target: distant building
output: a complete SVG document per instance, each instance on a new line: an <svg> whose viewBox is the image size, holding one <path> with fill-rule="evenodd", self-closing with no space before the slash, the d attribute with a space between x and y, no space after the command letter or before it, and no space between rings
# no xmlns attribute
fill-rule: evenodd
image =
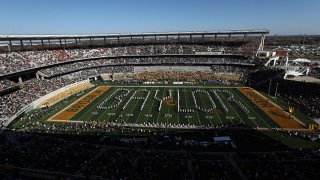
<svg viewBox="0 0 320 180"><path fill-rule="evenodd" d="M288 51L286 50L276 50L275 52L275 56L285 57L288 56Z"/></svg>

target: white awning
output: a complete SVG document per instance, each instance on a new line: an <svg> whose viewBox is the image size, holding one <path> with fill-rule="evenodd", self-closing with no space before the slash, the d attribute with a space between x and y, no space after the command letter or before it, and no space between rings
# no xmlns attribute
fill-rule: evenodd
<svg viewBox="0 0 320 180"><path fill-rule="evenodd" d="M303 58L298 58L292 61L295 62L308 62L306 63L312 62L310 60Z"/></svg>

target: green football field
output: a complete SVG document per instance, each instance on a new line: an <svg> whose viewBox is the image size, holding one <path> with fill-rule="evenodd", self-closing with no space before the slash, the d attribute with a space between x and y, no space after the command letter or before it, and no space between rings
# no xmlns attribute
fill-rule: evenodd
<svg viewBox="0 0 320 180"><path fill-rule="evenodd" d="M281 127L261 110L236 88L214 88L206 86L189 87L177 86L157 86L113 86L95 99L88 105L70 119L70 121L105 121L123 124L151 126L162 125L168 125L177 127L186 126L203 126L230 125L245 124L250 127L269 128Z"/></svg>

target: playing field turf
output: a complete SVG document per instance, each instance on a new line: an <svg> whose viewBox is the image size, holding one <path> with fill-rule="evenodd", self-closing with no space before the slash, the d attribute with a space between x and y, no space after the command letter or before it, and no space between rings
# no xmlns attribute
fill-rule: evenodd
<svg viewBox="0 0 320 180"><path fill-rule="evenodd" d="M189 87L177 86L112 86L80 110L71 117L63 117L61 113L67 113L59 111L51 120L69 120L69 122L90 121L103 121L114 122L122 124L139 125L166 125L177 126L181 125L198 126L214 126L223 124L228 125L246 124L248 126L256 128L272 128L283 127L283 124L279 124L271 118L273 117L268 115L255 103L250 100L246 95L242 93L236 88L227 87L223 88L214 88L206 86ZM285 119L288 121L296 121L293 119ZM75 106L76 102L71 105ZM68 111L67 107L64 111Z"/></svg>

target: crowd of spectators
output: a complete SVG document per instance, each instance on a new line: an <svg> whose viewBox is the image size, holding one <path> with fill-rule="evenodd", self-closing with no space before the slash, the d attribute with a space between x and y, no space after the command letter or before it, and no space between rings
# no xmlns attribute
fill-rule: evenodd
<svg viewBox="0 0 320 180"><path fill-rule="evenodd" d="M227 73L242 74L244 73L252 70L252 68L243 66L223 66L215 65L211 67L214 73Z"/></svg>
<svg viewBox="0 0 320 180"><path fill-rule="evenodd" d="M7 119L16 113L24 107L40 97L45 95L56 90L65 86L85 79L92 76L96 76L98 73L98 69L92 69L80 71L62 76L57 77L50 79L31 79L26 81L22 83L19 90L0 96L0 119Z"/></svg>
<svg viewBox="0 0 320 180"><path fill-rule="evenodd" d="M237 166L233 166L231 162L225 156L225 154L204 153L199 153L197 154L196 154L194 159L192 163L195 176L196 179L241 179L241 177L237 171Z"/></svg>
<svg viewBox="0 0 320 180"><path fill-rule="evenodd" d="M286 72L282 69L272 68L265 67L261 67L253 71L248 71L243 74L243 82L250 86L257 87L262 84L268 81L273 78L280 78L284 76L284 72Z"/></svg>
<svg viewBox="0 0 320 180"><path fill-rule="evenodd" d="M320 54L320 45L310 45L294 44L292 45L281 45L273 48L273 50L284 50L288 51L289 56L300 57L312 57L319 56Z"/></svg>
<svg viewBox="0 0 320 180"><path fill-rule="evenodd" d="M145 72L134 74L129 74L128 77L133 78L139 80L155 81L160 80L171 80L184 81L188 81L200 83L207 80L216 80L222 83L223 84L228 84L230 80L231 81L239 81L239 76L237 75L229 74L231 75L225 74L218 74L210 72L194 71L184 72L186 71L160 71L156 72Z"/></svg>
<svg viewBox="0 0 320 180"><path fill-rule="evenodd" d="M65 49L55 50L33 51L13 52L0 54L0 75L19 71L27 69L39 67L56 63L61 62L87 58L110 56L133 55L142 55L165 54L193 54L197 52L218 52L226 54L238 54L243 55L249 47L250 50L253 43L245 42L227 42L229 43L193 44L175 44L147 45L125 46L103 48L81 49Z"/></svg>
<svg viewBox="0 0 320 180"><path fill-rule="evenodd" d="M307 113L308 116L314 118L320 118L320 85L316 83L303 82L287 80L281 78L285 71L281 69L273 69L263 68L256 71L252 71L244 74L244 79L242 80L250 86L253 86L266 93L274 95L278 98L285 100L285 101L298 107Z"/></svg>
<svg viewBox="0 0 320 180"><path fill-rule="evenodd" d="M89 165L80 173L84 175L96 176L106 178L110 177L124 179L128 178L141 179L184 179L188 177L189 170L188 172L185 154L180 152L176 153L172 153L164 151L144 150L132 150L128 151L128 149L110 149L106 148L99 158L97 158L91 162L90 167Z"/></svg>
<svg viewBox="0 0 320 180"><path fill-rule="evenodd" d="M320 79L320 66L318 63L317 66L312 66L310 69L310 73L307 75L313 77Z"/></svg>
<svg viewBox="0 0 320 180"><path fill-rule="evenodd" d="M300 82L281 79L273 79L270 88L270 93L272 94L276 94L277 97L297 106L303 110L306 111L309 117L320 118L320 85L316 83ZM270 84L269 81L261 85L260 89L268 93Z"/></svg>
<svg viewBox="0 0 320 180"><path fill-rule="evenodd" d="M120 179L267 179L271 178L280 179L318 179L320 176L319 169L320 161L320 152L318 149L306 150L266 151L261 152L251 151L247 152L241 151L237 152L220 152L227 146L223 143L213 145L217 152L209 151L206 146L198 147L193 147L185 142L192 137L192 139L205 138L196 133L182 134L176 133L174 135L151 133L147 136L136 135L128 136L103 136L93 137L80 135L76 136L69 135L65 136L57 135L28 133L20 132L2 132L0 135L0 163L1 167L6 167L0 173L0 178L5 179L9 177L19 178L24 177L28 177L28 171L34 177L44 175L51 176L56 178L70 176L68 177ZM11 172L10 168L18 170Z"/></svg>
<svg viewBox="0 0 320 180"><path fill-rule="evenodd" d="M3 125L8 119L8 117L10 117L16 113L24 107L36 99L36 96L32 94L27 93L19 90L12 93L2 96L0 96L0 123Z"/></svg>
<svg viewBox="0 0 320 180"><path fill-rule="evenodd" d="M115 64L118 65L128 64L132 65L151 64L174 64L181 63L185 64L202 63L208 63L227 64L231 64L250 63L249 59L226 58L216 58L196 57L192 58L184 57L185 58L177 57L152 57L148 58L121 58L109 59L89 60L60 65L40 70L44 74L47 76L52 76L73 71L81 70L85 68L113 65Z"/></svg>
<svg viewBox="0 0 320 180"><path fill-rule="evenodd" d="M129 66L125 66L121 67L103 67L95 69L84 70L69 74L49 79L31 79L26 81L21 84L20 89L11 93L4 95L0 96L0 118L7 119L16 113L21 109L35 100L47 94L65 86L88 78L103 73L131 72L133 72L133 67ZM5 122L1 121L3 123Z"/></svg>
<svg viewBox="0 0 320 180"><path fill-rule="evenodd" d="M4 90L9 89L13 87L16 87L17 85L18 84L14 82L6 79L1 79L0 82L0 92Z"/></svg>
<svg viewBox="0 0 320 180"><path fill-rule="evenodd" d="M249 179L286 179L316 179L320 177L319 169L320 161L319 162L320 155L319 151L315 150L310 151L277 152L263 153L240 153L233 156L234 160L242 171L247 177Z"/></svg>
<svg viewBox="0 0 320 180"><path fill-rule="evenodd" d="M85 160L89 160L96 152L97 148L95 145L85 144L77 142L67 141L57 138L51 138L49 137L15 132L13 133L2 133L0 136L2 142L0 146L1 151L0 154L1 160L0 164L12 164L19 167L42 170L51 171L56 171L61 172L70 173L74 172L77 167L82 166L85 162Z"/></svg>

